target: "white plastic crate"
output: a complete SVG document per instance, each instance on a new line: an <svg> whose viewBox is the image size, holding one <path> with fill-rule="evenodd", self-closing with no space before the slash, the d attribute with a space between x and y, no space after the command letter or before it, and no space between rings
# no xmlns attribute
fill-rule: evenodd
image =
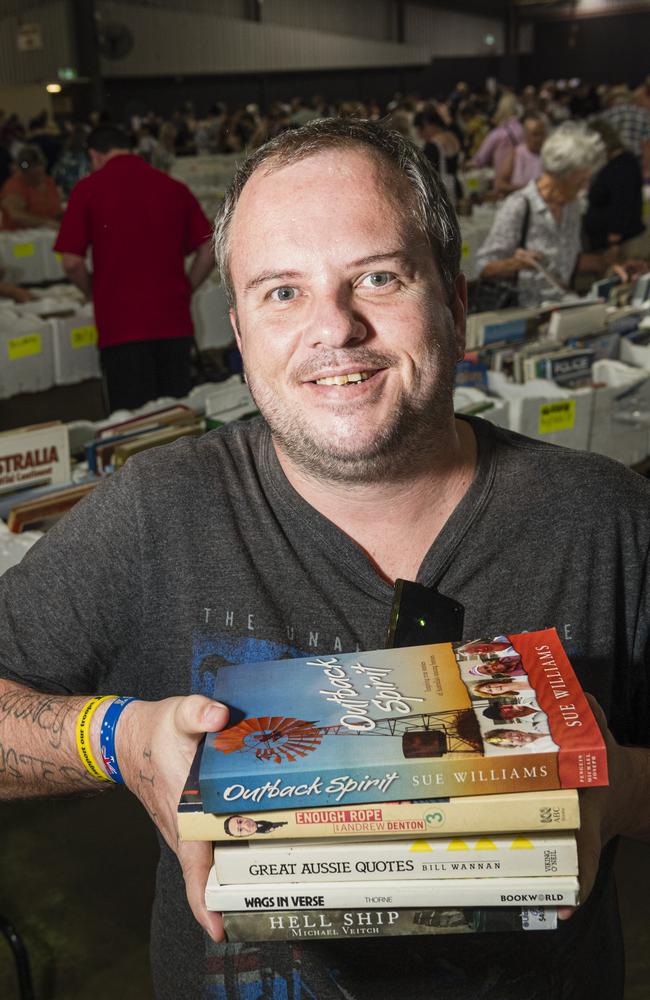
<svg viewBox="0 0 650 1000"><path fill-rule="evenodd" d="M0 316L0 399L9 398L21 393L42 391L51 388L54 384L54 363L52 330L49 321L44 321L34 316L24 316L2 312Z"/></svg>
<svg viewBox="0 0 650 1000"><path fill-rule="evenodd" d="M510 428L514 431L539 440L578 449L589 449L593 401L593 390L589 388L570 390L564 389L547 380L532 380L522 385L509 382L502 372L488 372L488 382L490 390L509 402Z"/></svg>
<svg viewBox="0 0 650 1000"><path fill-rule="evenodd" d="M53 331L54 365L55 383L62 385L73 384L88 379L101 377L101 372L97 342L97 332L92 304L89 303L72 315L50 320Z"/></svg>
<svg viewBox="0 0 650 1000"><path fill-rule="evenodd" d="M205 397L205 414L209 427L217 422L226 423L257 412L257 408L246 383L237 375L233 375L230 379L218 384L213 393Z"/></svg>
<svg viewBox="0 0 650 1000"><path fill-rule="evenodd" d="M44 274L43 281L61 281L65 279L65 273L62 266L62 257L60 253L54 251L54 245L57 235L55 232L50 232L43 236L43 262Z"/></svg>
<svg viewBox="0 0 650 1000"><path fill-rule="evenodd" d="M625 385L601 386L594 390L593 420L589 446L590 450L618 460L627 465L634 465L644 461L650 453L649 441L650 431L650 376L636 369L636 379Z"/></svg>
<svg viewBox="0 0 650 1000"><path fill-rule="evenodd" d="M54 234L51 230L48 234L38 229L22 229L17 231L0 233L0 259L5 272L5 280L20 284L39 283L45 281L45 248L46 244L43 237L48 236L54 239Z"/></svg>

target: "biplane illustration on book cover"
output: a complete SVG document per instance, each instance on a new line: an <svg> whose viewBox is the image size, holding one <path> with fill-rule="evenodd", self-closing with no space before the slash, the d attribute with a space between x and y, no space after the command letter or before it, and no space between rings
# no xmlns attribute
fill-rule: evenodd
<svg viewBox="0 0 650 1000"><path fill-rule="evenodd" d="M206 738L200 768L200 785L204 810L216 812L262 810L446 796L457 796L607 784L606 755L602 736L554 628L541 631L453 645L449 643L222 667L218 670L213 695L230 707L230 726Z"/></svg>

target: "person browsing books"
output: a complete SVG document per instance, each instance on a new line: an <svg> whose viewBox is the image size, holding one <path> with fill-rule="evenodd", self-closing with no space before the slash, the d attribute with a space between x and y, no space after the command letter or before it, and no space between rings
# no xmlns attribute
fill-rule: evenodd
<svg viewBox="0 0 650 1000"><path fill-rule="evenodd" d="M600 167L606 151L598 134L582 123L567 122L556 129L545 141L541 149L542 173L519 191L508 196L498 210L489 233L478 252L477 263L480 278L490 281L513 280L516 284L518 303L523 306L540 305L542 301L556 299L569 289L575 272L603 275L614 258L604 252L581 253L581 221L580 192L587 188L593 171Z"/></svg>
<svg viewBox="0 0 650 1000"><path fill-rule="evenodd" d="M0 793L6 798L96 790L118 772L159 828L161 851L151 937L153 985L157 1000L282 993L289 973L296 991L319 1000L436 997L491 1000L622 998L623 961L612 868L615 836L647 837L650 832L647 737L650 728L646 650L650 644L647 573L650 538L650 483L610 460L533 441L476 418L456 418L453 408L454 369L464 352L465 282L459 270L461 241L457 220L435 171L409 141L375 123L325 118L282 133L243 162L223 200L214 241L250 389L263 416L138 455L100 484L0 579L0 741L11 764L0 776ZM581 906L556 931L495 940L441 938L272 943L242 948L224 945L220 916L206 910L203 895L211 858L210 844L178 841L176 807L200 736L225 727L229 710L211 698L220 665L383 647L397 578L412 580L465 608L461 641L556 624L582 684L603 707L597 711L609 748L610 787L582 795ZM78 748L80 732L96 763L96 775Z"/></svg>
<svg viewBox="0 0 650 1000"><path fill-rule="evenodd" d="M74 185L55 245L68 279L93 303L98 335L99 358L111 412L120 409L132 410L161 397L185 398L192 386L191 354L193 345L192 296L215 266L210 245L210 223L190 189L131 152L129 135L108 122L93 129L86 142L93 172ZM92 274L88 269L86 257L92 247Z"/></svg>

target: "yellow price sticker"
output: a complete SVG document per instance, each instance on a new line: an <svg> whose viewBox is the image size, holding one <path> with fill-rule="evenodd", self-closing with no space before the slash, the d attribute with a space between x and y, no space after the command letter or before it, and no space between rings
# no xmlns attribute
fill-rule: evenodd
<svg viewBox="0 0 650 1000"><path fill-rule="evenodd" d="M8 349L8 357L10 361L17 360L34 355L40 354L42 349L41 334L33 333L9 340L7 345Z"/></svg>
<svg viewBox="0 0 650 1000"><path fill-rule="evenodd" d="M478 190L479 186L479 182L478 178L468 178L466 182L467 187L470 191L474 191Z"/></svg>
<svg viewBox="0 0 650 1000"><path fill-rule="evenodd" d="M461 248L461 255L464 259L469 257L471 250L470 246L468 242L463 242Z"/></svg>
<svg viewBox="0 0 650 1000"><path fill-rule="evenodd" d="M54 251L54 255L57 261L60 263L62 262L62 254L56 251Z"/></svg>
<svg viewBox="0 0 650 1000"><path fill-rule="evenodd" d="M570 400L560 400L549 403L541 404L539 412L539 421L538 432L542 434L571 429L575 426L576 402L575 398Z"/></svg>
<svg viewBox="0 0 650 1000"><path fill-rule="evenodd" d="M32 243L22 243L13 245L13 254L15 258L25 258L34 256L35 252L35 245Z"/></svg>
<svg viewBox="0 0 650 1000"><path fill-rule="evenodd" d="M97 330L95 325L86 325L84 326L72 328L70 332L70 342L72 348L80 348L97 345Z"/></svg>

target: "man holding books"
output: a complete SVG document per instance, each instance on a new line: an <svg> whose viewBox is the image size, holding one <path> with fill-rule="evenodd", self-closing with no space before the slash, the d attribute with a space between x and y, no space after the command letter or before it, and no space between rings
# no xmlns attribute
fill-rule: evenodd
<svg viewBox="0 0 650 1000"><path fill-rule="evenodd" d="M622 956L612 873L613 836L649 836L648 752L609 741L610 788L590 790L583 798L581 873L584 902L555 932L481 938L305 943L298 956L292 943L268 944L261 953L220 945L221 918L206 911L202 896L212 856L209 843L180 844L175 809L200 735L224 727L228 711L209 699L220 665L382 647L397 578L417 580L431 591L433 613L442 594L464 608L463 640L556 625L583 686L598 699L620 744L642 744L649 728L646 652L650 638L646 583L650 530L650 485L611 461L534 442L477 420L453 417L454 363L463 356L465 286L459 273L460 239L457 221L436 175L408 141L366 122L323 120L283 134L246 160L225 199L216 232L217 252L252 393L264 417L140 455L100 486L0 581L0 738L6 763L0 788L4 797L78 791L121 777L148 810L164 839L152 929L154 985L159 999L242 995L244 981L281 996L289 978L309 997L519 1000L622 996Z"/></svg>

